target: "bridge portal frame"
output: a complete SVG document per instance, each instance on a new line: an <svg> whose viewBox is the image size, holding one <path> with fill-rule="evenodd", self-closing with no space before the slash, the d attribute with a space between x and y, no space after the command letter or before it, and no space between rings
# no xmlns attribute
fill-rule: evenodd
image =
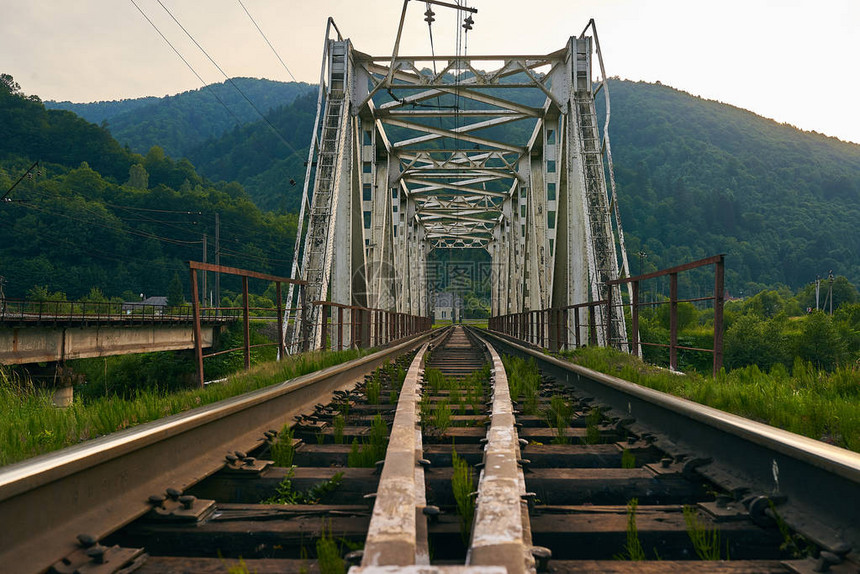
<svg viewBox="0 0 860 574"><path fill-rule="evenodd" d="M608 134L609 98L595 24L592 19L579 37L571 37L563 49L544 55L399 55L399 45L408 2L405 6L392 56L371 56L356 50L328 19L317 115L303 194L300 229L307 218L308 226L301 252L297 241L293 276L306 279L311 300L328 299L341 305L380 308L415 315L430 315L427 255L436 248L484 248L493 257L491 310L494 316L581 304L613 297L615 306L621 305L621 294L606 284L629 273L617 201ZM598 344L627 348L627 334L622 313L599 318ZM493 129L524 120L535 123L527 142L513 143L494 136ZM301 320L311 331L311 346L322 346L322 330L312 307ZM527 105L517 100L516 91L537 90L546 98L542 106ZM604 129L597 125L595 97L603 90L606 100ZM592 80L592 60L596 52L602 78ZM294 351L300 336L296 330L290 338ZM332 341L332 346L349 346L349 341Z"/></svg>

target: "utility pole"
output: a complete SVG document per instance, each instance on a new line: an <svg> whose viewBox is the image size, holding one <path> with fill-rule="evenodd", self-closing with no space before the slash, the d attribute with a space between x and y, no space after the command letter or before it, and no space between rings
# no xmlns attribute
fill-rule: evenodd
<svg viewBox="0 0 860 574"><path fill-rule="evenodd" d="M215 265L220 267L220 215L217 211L215 214ZM221 298L220 295L220 273L216 272L215 277L215 306L216 308L220 307Z"/></svg>
<svg viewBox="0 0 860 574"><path fill-rule="evenodd" d="M831 269L828 276L829 284L828 292L829 304L829 313L832 317L833 311L833 300L832 289L834 281L834 277Z"/></svg>
<svg viewBox="0 0 860 574"><path fill-rule="evenodd" d="M815 282L815 292L816 310L817 312L820 308L819 303L820 287L820 283L821 281L820 276L817 276Z"/></svg>
<svg viewBox="0 0 860 574"><path fill-rule="evenodd" d="M205 270L202 275L202 298L204 307L208 299L207 282L207 276L208 274ZM207 264L207 234L203 234L203 247L202 262Z"/></svg>

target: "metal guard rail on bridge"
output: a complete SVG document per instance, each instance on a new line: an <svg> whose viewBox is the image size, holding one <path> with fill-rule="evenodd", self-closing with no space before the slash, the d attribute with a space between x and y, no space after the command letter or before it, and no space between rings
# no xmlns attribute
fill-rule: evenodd
<svg viewBox="0 0 860 574"><path fill-rule="evenodd" d="M0 323L19 324L94 323L117 323L124 324L193 322L194 318L193 305L168 306L133 303L134 308L123 311L122 306L127 303L14 300L0 300ZM205 322L231 322L237 318L231 313L224 313L225 309L207 308L201 310L201 320Z"/></svg>
<svg viewBox="0 0 860 574"><path fill-rule="evenodd" d="M432 319L428 317L415 316L383 309L353 306L327 301L313 301L312 305L320 307L320 322L322 330L322 347L341 351L344 347L344 327L348 327L350 346L362 348L377 347L407 337L430 330L432 326ZM344 318L344 310L349 311L349 316ZM333 336L328 344L330 328Z"/></svg>
<svg viewBox="0 0 860 574"><path fill-rule="evenodd" d="M613 303L613 288L618 285L632 283L633 296L631 302L620 305L631 309L631 346L633 355L642 357L641 346L665 347L669 349L669 367L676 370L678 366L678 350L712 353L713 357L713 373L715 377L722 367L723 353L723 312L725 288L724 283L724 253L670 268L632 277L607 281L608 293L607 299L562 307L528 311L489 318L488 328L553 352L571 349L569 311L573 310L574 348L582 346L582 329L581 310L587 308L588 344L597 344L596 328L606 326L596 323L597 308L604 306L605 324L611 324L613 314L617 312ZM714 333L712 350L678 345L678 304L684 302L699 302L714 301ZM639 307L668 304L670 308L670 339L668 344L641 341L639 334ZM682 299L678 298L678 273L714 264L714 292L713 296ZM639 302L639 282L668 275L670 279L670 295L668 300L649 303ZM611 341L622 347L622 341Z"/></svg>

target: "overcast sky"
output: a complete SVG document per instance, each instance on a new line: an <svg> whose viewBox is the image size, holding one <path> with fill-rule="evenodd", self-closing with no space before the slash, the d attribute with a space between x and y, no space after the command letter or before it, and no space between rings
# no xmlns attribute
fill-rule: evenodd
<svg viewBox="0 0 860 574"><path fill-rule="evenodd" d="M590 17L596 20L608 75L629 79L661 82L697 95L725 102L798 127L860 143L860 114L857 109L860 90L860 0L467 0L479 10L467 41L469 54L543 54L562 48L570 35L579 35ZM201 83L128 0L0 0L0 72L12 74L26 93L50 99L80 102L172 94L201 87ZM298 81L317 82L326 17L331 16L358 50L376 55L390 54L403 1L399 0L242 0ZM229 75L291 80L236 0L160 0ZM156 0L134 0L208 84L225 79L182 32ZM427 54L430 49L422 1L410 1L402 53ZM438 6L434 34L437 53L452 53L455 25L449 10Z"/></svg>

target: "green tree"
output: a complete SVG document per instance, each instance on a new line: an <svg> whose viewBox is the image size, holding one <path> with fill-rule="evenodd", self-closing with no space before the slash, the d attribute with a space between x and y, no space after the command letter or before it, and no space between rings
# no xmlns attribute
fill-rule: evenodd
<svg viewBox="0 0 860 574"><path fill-rule="evenodd" d="M131 166L129 170L129 178L127 185L132 188L144 190L148 188L149 175L145 168L142 164L138 163Z"/></svg>
<svg viewBox="0 0 860 574"><path fill-rule="evenodd" d="M787 337L784 331L785 318L781 316L771 319L764 319L755 315L745 315L738 318L726 331L724 341L724 361L727 368L733 369L756 364L763 371L769 370L778 363L788 366L790 362L790 351Z"/></svg>
<svg viewBox="0 0 860 574"><path fill-rule="evenodd" d="M170 282L168 289L167 305L171 307L183 305L185 302L183 286L178 273L174 273L174 275Z"/></svg>
<svg viewBox="0 0 860 574"><path fill-rule="evenodd" d="M796 356L822 369L831 370L846 358L846 341L841 337L836 325L832 318L822 311L814 311L805 318L802 330L796 344Z"/></svg>

